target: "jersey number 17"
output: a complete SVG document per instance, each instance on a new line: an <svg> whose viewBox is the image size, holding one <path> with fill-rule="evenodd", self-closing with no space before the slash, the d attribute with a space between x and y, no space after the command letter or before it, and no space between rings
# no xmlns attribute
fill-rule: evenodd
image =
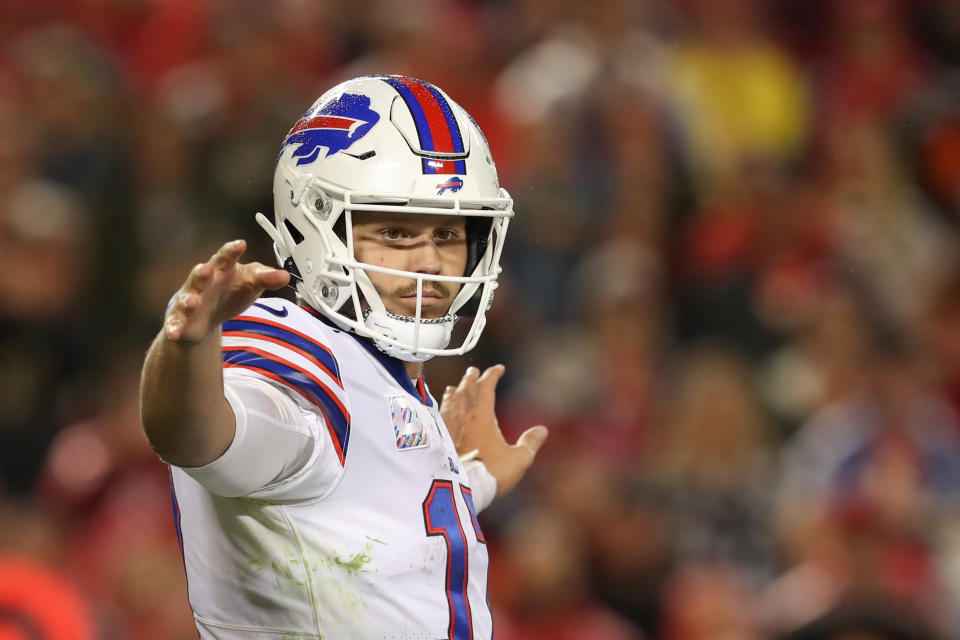
<svg viewBox="0 0 960 640"><path fill-rule="evenodd" d="M436 479L432 484L423 504L423 513L427 536L442 536L447 546L446 580L446 594L450 615L450 620L447 639L452 640L473 640L471 607L467 595L467 586L469 573L467 540L457 507L453 481ZM458 484L457 485L469 512L470 520L476 540L481 543L487 544L478 522L471 490Z"/></svg>

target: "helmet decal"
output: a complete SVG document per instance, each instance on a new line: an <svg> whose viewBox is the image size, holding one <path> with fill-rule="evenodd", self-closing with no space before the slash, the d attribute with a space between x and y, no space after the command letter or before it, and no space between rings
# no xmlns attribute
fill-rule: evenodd
<svg viewBox="0 0 960 640"><path fill-rule="evenodd" d="M368 96L345 93L336 99L326 103L316 113L307 112L290 131L284 141L280 151L292 144L300 144L293 152L293 157L298 157L297 165L304 165L346 149L365 136L380 119L380 115L370 107L370 100Z"/></svg>
<svg viewBox="0 0 960 640"><path fill-rule="evenodd" d="M463 186L463 181L461 178L454 176L448 180L437 185L438 190L437 195L442 195L448 190L452 193L458 192Z"/></svg>
<svg viewBox="0 0 960 640"><path fill-rule="evenodd" d="M425 153L433 152L447 154L464 153L464 146L459 127L447 99L431 84L411 77L403 76L385 76L381 78L395 88L405 102L413 117L416 126L421 148ZM464 160L448 160L423 158L423 174L466 174L466 165Z"/></svg>

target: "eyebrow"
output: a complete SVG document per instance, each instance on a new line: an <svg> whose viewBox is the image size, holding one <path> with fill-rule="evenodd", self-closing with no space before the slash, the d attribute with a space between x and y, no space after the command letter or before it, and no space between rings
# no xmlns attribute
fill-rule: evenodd
<svg viewBox="0 0 960 640"><path fill-rule="evenodd" d="M409 214L401 214L387 213L380 215L372 216L368 219L358 220L354 219L354 224L372 225L395 224L402 226L406 225L419 226L427 226L440 227L457 226L460 222L465 228L465 219L454 216L436 216L432 215L428 218L411 218Z"/></svg>

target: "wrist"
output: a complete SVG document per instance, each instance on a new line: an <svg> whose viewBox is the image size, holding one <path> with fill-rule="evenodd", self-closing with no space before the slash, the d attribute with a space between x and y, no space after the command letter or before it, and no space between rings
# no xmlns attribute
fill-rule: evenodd
<svg viewBox="0 0 960 640"><path fill-rule="evenodd" d="M194 347L206 344L211 341L215 337L219 338L221 325L217 325L215 328L205 335L200 337L187 337L182 334L179 338L174 339L169 337L165 330L161 332L164 339L167 343L180 345L186 347ZM219 343L219 339L216 341Z"/></svg>
<svg viewBox="0 0 960 640"><path fill-rule="evenodd" d="M498 494L498 482L496 478L489 470L483 461L475 457L466 461L463 466L468 476L475 509L478 513L487 507Z"/></svg>

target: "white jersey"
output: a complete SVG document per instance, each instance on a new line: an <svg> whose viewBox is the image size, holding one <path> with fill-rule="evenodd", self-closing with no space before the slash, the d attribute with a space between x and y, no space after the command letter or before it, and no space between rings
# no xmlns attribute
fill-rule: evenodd
<svg viewBox="0 0 960 640"><path fill-rule="evenodd" d="M243 402L242 382L270 383L294 400L308 426L304 460L264 485L237 498L214 494L183 469L172 467L171 474L191 606L202 638L439 639L492 638L492 623L487 596L488 553L477 518L467 475L431 395L421 379L413 384L400 361L385 356L369 343L332 327L313 312L281 299L265 299L222 326L225 387L232 406Z"/></svg>

